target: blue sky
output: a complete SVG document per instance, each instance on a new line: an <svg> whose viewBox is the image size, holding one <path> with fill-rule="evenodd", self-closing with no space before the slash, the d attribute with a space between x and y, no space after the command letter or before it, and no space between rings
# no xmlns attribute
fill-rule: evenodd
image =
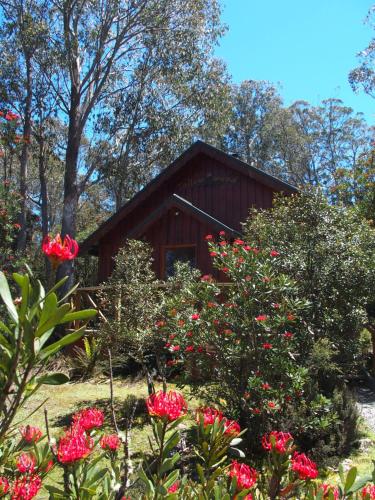
<svg viewBox="0 0 375 500"><path fill-rule="evenodd" d="M362 23L374 0L225 0L222 19L229 29L216 51L216 55L225 60L234 81L238 83L245 79L266 80L282 85L280 91L287 105L297 100L305 100L317 105L320 100L331 97L339 98L356 111L363 112L369 123L375 124L375 100L362 93L355 95L348 82L348 72L357 65L356 53L366 47L372 35L370 27Z"/></svg>

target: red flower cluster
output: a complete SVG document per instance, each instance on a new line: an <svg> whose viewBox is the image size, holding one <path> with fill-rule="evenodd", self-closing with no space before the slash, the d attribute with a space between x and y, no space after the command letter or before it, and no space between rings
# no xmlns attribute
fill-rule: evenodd
<svg viewBox="0 0 375 500"><path fill-rule="evenodd" d="M67 430L65 434L60 440L58 445L57 454L58 460L63 464L68 464L82 459L88 456L91 452L94 446L94 443L91 437L86 434L84 429L78 425L73 426Z"/></svg>
<svg viewBox="0 0 375 500"><path fill-rule="evenodd" d="M216 419L217 419L224 424L225 434L232 435L236 435L240 433L241 429L239 425L236 421L228 419L223 416L222 412L213 408L208 407L206 408L202 408L197 411L196 420L198 424L200 421L200 415L204 416L203 417L203 424L205 428L209 425L213 425Z"/></svg>
<svg viewBox="0 0 375 500"><path fill-rule="evenodd" d="M375 500L375 485L367 485L362 489L361 494L362 499L367 500Z"/></svg>
<svg viewBox="0 0 375 500"><path fill-rule="evenodd" d="M102 411L96 408L87 408L82 410L73 416L73 425L78 426L85 430L85 431L89 431L96 427L102 427L104 420L104 415Z"/></svg>
<svg viewBox="0 0 375 500"><path fill-rule="evenodd" d="M332 485L326 484L324 483L319 486L320 491L321 490L323 490L323 499L329 498L330 491L331 492L332 492L334 500L338 500L340 497L338 488Z"/></svg>
<svg viewBox="0 0 375 500"><path fill-rule="evenodd" d="M253 487L256 482L257 478L257 474L256 470L252 468L245 464L242 464L233 459L231 466L229 470L229 475L231 478L236 477L237 479L237 490L239 491Z"/></svg>
<svg viewBox="0 0 375 500"><path fill-rule="evenodd" d="M23 426L19 429L23 439L28 443L35 443L40 440L42 436L42 432L39 428L28 425L27 426Z"/></svg>
<svg viewBox="0 0 375 500"><path fill-rule="evenodd" d="M114 435L104 435L100 440L100 445L102 449L112 451L116 451L120 446L120 440L117 434L112 434Z"/></svg>
<svg viewBox="0 0 375 500"><path fill-rule="evenodd" d="M42 245L42 249L43 253L47 256L51 263L53 268L56 269L61 263L65 261L74 259L77 255L79 250L78 243L73 239L69 235L65 236L64 241L62 241L60 234L57 234L53 240L48 234L44 239Z"/></svg>
<svg viewBox="0 0 375 500"><path fill-rule="evenodd" d="M318 472L316 464L308 458L305 454L301 453L295 452L292 458L291 464L292 466L292 470L298 474L299 479L305 480L310 479L314 479L318 476Z"/></svg>
<svg viewBox="0 0 375 500"><path fill-rule="evenodd" d="M17 479L13 485L12 492L12 500L30 500L34 498L37 494L41 488L42 484L41 478L37 475L28 475Z"/></svg>
<svg viewBox="0 0 375 500"><path fill-rule="evenodd" d="M287 453L291 452L291 447L293 443L293 438L291 434L277 431L273 431L268 434L269 435L265 434L262 438L262 444L263 448L267 451L275 451L280 454Z"/></svg>
<svg viewBox="0 0 375 500"><path fill-rule="evenodd" d="M26 453L22 453L18 458L16 464L17 469L22 473L30 473L34 472L36 463L36 460L34 456L30 454Z"/></svg>
<svg viewBox="0 0 375 500"><path fill-rule="evenodd" d="M179 481L176 481L172 486L168 488L168 493L176 493L178 490L180 485Z"/></svg>
<svg viewBox="0 0 375 500"><path fill-rule="evenodd" d="M0 496L2 496L6 494L9 490L9 488L10 488L8 479L5 477L0 477Z"/></svg>
<svg viewBox="0 0 375 500"><path fill-rule="evenodd" d="M149 396L146 400L146 405L150 416L152 416L173 421L186 414L187 412L187 404L183 397L180 393L173 391L166 392L160 391Z"/></svg>
<svg viewBox="0 0 375 500"><path fill-rule="evenodd" d="M259 322L264 321L268 320L267 319L267 315L260 315L256 317L255 320Z"/></svg>

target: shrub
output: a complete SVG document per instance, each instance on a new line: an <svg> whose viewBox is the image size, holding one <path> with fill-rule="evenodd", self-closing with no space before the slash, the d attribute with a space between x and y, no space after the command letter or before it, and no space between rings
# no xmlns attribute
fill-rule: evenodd
<svg viewBox="0 0 375 500"><path fill-rule="evenodd" d="M277 248L280 253L278 262L281 271L294 279L298 287L298 295L308 300L311 306L303 311L302 317L309 327L311 339L327 338L335 346L337 354L335 358L347 373L353 372L360 352L359 334L367 321L366 304L374 301L375 279L374 265L375 261L375 232L370 223L363 219L356 210L337 206L331 206L320 191L312 190L297 195L277 198L272 211L253 211L244 227L245 236L253 238L267 248Z"/></svg>

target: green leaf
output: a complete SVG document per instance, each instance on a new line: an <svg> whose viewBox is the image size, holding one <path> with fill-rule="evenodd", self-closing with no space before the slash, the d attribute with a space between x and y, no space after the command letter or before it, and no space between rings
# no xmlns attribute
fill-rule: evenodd
<svg viewBox="0 0 375 500"><path fill-rule="evenodd" d="M95 309L84 309L86 310L77 311L70 313L66 314L63 318L59 323L60 324L71 322L78 320L86 320L96 316L97 312Z"/></svg>
<svg viewBox="0 0 375 500"><path fill-rule="evenodd" d="M9 315L14 322L18 325L18 314L12 298L7 280L3 272L0 271L0 295L7 309Z"/></svg>
<svg viewBox="0 0 375 500"><path fill-rule="evenodd" d="M180 454L178 452L174 454L173 457L163 460L162 464L160 468L160 474L163 474L167 472L173 468L176 463L180 458Z"/></svg>
<svg viewBox="0 0 375 500"><path fill-rule="evenodd" d="M61 385L66 383L70 380L68 376L66 374L62 373L54 373L50 374L44 375L37 379L37 383L39 384L50 385Z"/></svg>
<svg viewBox="0 0 375 500"><path fill-rule="evenodd" d="M353 467L348 471L347 475L344 488L345 493L347 493L354 483L355 480L357 475L357 469L356 467Z"/></svg>
<svg viewBox="0 0 375 500"><path fill-rule="evenodd" d="M19 309L19 316L21 320L25 318L26 312L28 309L29 301L30 283L30 279L28 275L22 275L17 273L13 273L13 277L16 282L19 286L21 290L21 303Z"/></svg>
<svg viewBox="0 0 375 500"><path fill-rule="evenodd" d="M44 323L40 322L38 328L36 332L36 337L40 337L44 333L59 324L61 324L61 319L65 317L67 312L71 309L69 304L64 304L56 309L48 318Z"/></svg>
<svg viewBox="0 0 375 500"><path fill-rule="evenodd" d="M60 350L64 347L73 343L80 339L84 335L85 327L83 327L78 330L72 333L66 335L54 343L41 350L39 356L41 360L45 360Z"/></svg>

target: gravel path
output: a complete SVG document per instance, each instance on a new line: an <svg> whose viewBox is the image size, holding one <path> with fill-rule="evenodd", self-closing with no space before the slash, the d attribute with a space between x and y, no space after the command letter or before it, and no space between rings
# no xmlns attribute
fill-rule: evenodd
<svg viewBox="0 0 375 500"><path fill-rule="evenodd" d="M375 432L375 392L367 387L361 386L356 389L357 400L357 404L359 411L366 423L370 428L371 430Z"/></svg>

